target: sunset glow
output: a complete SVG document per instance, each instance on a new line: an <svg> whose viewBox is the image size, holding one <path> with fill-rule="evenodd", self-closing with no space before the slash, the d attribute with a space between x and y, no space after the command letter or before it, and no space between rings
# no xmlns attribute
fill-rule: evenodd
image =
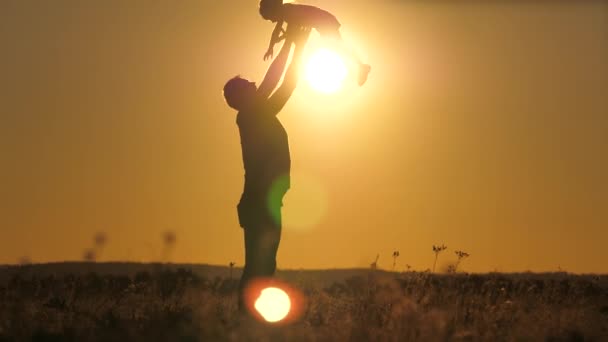
<svg viewBox="0 0 608 342"><path fill-rule="evenodd" d="M457 261L457 249L472 255L457 267L461 272L545 272L608 273L608 200L607 90L608 86L607 1L465 2L343 1L293 1L320 7L336 17L340 24L340 42L314 28L303 50L296 88L276 117L287 135L290 160L290 186L281 203L282 232L277 260L280 269L367 268L380 253L378 268L392 269L392 251L402 251L394 270L424 271L434 266L433 244L447 244L435 265L438 273ZM276 24L261 17L258 1L116 2L59 0L43 2L11 1L0 10L2 112L0 130L0 264L33 264L67 261L174 263L225 265L234 261L234 278L245 262L243 234L236 207L244 190L244 165L236 111L223 99L223 85L237 74L260 85L273 61L263 59ZM366 84L358 86L359 70L349 51L372 68ZM296 295L281 284L291 300L291 312L281 325L300 309ZM253 289L247 305L250 312L261 290L274 284L265 283ZM274 46L274 61L285 41Z"/></svg>
<svg viewBox="0 0 608 342"><path fill-rule="evenodd" d="M327 49L320 49L313 54L307 63L306 74L306 78L312 88L323 93L334 93L340 89L348 72L347 68L341 56L335 52Z"/></svg>

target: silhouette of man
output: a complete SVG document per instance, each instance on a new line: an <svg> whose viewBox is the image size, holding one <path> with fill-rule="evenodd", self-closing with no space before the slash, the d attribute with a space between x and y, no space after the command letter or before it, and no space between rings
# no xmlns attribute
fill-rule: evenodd
<svg viewBox="0 0 608 342"><path fill-rule="evenodd" d="M281 214L282 200L290 185L290 157L287 133L276 116L290 98L297 84L301 56L311 29L291 26L286 29L284 46L269 68L262 83L256 89L256 84L238 76L231 79L224 85L224 97L229 106L238 111L236 122L239 128L245 174L244 190L237 208L239 223L244 230L245 250L245 265L239 286L239 310L245 311L245 291L250 281L257 277L271 277L276 269L276 257L281 235ZM295 45L293 57L281 85L277 88L278 83L285 70L292 44Z"/></svg>

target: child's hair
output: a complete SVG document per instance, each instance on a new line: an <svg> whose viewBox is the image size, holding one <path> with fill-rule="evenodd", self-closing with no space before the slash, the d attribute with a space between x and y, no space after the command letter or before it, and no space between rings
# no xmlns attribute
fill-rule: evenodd
<svg viewBox="0 0 608 342"><path fill-rule="evenodd" d="M277 8L283 4L283 0L261 0L259 4L259 11L261 16L265 19L269 19L275 16L273 14L277 9Z"/></svg>

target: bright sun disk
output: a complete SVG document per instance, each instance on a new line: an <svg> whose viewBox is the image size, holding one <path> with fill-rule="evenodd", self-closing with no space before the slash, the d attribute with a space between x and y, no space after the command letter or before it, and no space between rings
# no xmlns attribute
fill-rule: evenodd
<svg viewBox="0 0 608 342"><path fill-rule="evenodd" d="M335 52L327 49L320 49L311 56L308 62L306 70L306 78L311 86L318 91L325 93L333 93L340 89L345 78L346 78L348 70L341 56Z"/></svg>

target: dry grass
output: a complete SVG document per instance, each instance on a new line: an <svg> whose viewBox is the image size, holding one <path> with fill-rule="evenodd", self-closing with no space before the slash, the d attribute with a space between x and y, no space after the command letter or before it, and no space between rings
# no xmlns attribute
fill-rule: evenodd
<svg viewBox="0 0 608 342"><path fill-rule="evenodd" d="M608 276L579 276L563 274L502 274L470 275L460 274L440 275L412 272L398 274L378 271L368 271L328 285L307 277L306 271L282 275L306 295L308 304L301 320L289 326L275 327L239 320L236 311L236 279L198 275L187 269L158 268L132 275L99 275L95 273L39 276L14 268L8 280L0 288L0 341L50 340L95 341L312 341L443 341L447 340L486 341L536 340L557 341L608 341Z"/></svg>

